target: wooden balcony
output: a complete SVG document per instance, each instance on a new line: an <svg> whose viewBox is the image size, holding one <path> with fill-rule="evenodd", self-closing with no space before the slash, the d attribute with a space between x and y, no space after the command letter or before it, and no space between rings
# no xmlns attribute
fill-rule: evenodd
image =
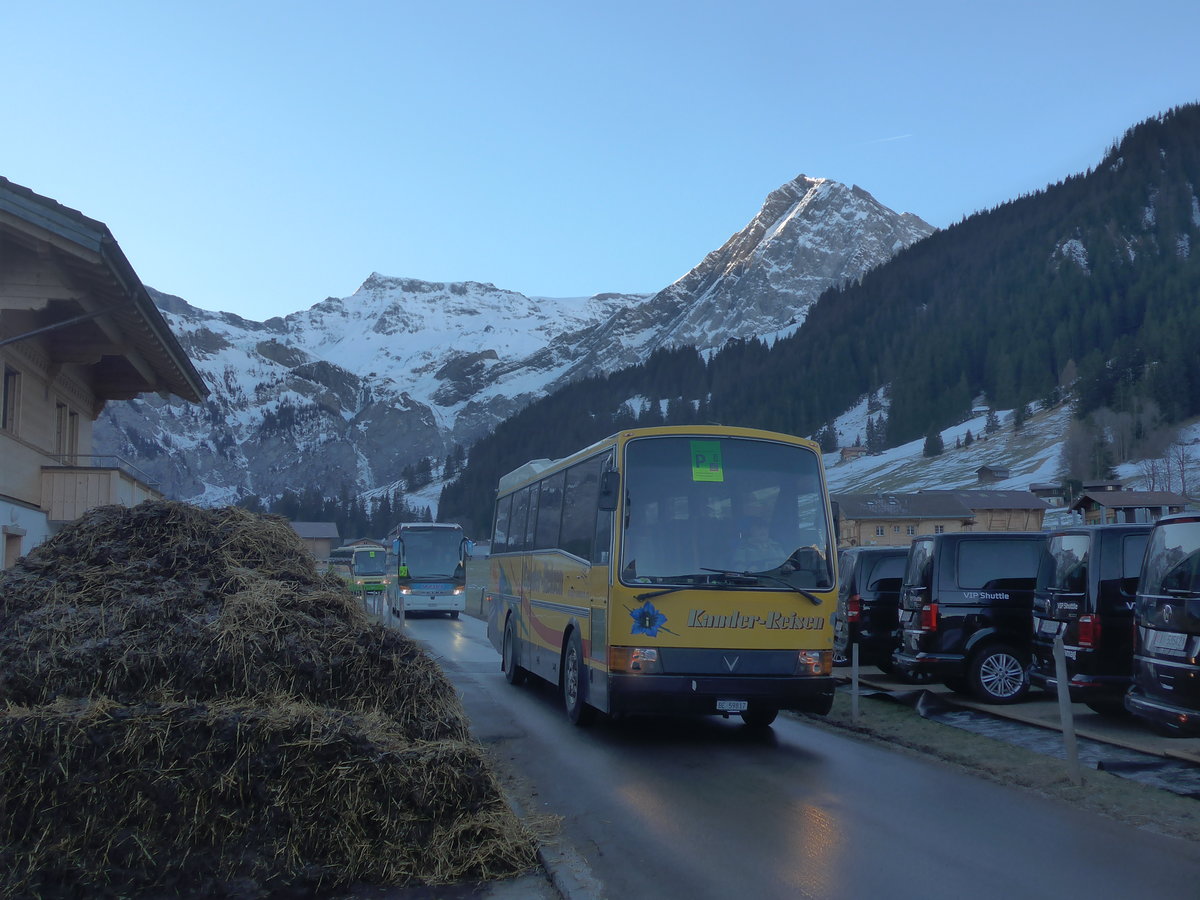
<svg viewBox="0 0 1200 900"><path fill-rule="evenodd" d="M163 494L134 466L117 456L91 456L78 455L64 458L63 464L41 467L42 495L41 505L51 522L62 522L75 520L92 507L114 504L131 507L149 499L163 499Z"/></svg>

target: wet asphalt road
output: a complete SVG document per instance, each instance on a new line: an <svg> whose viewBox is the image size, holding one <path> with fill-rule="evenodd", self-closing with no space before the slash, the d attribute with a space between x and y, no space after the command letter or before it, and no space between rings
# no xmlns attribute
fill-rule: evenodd
<svg viewBox="0 0 1200 900"><path fill-rule="evenodd" d="M859 898L875 896L938 898L1087 897L1096 900L1142 896L1165 900L1200 897L1200 846L1123 824L820 729L785 714L768 732L754 732L737 721L718 718L606 721L586 730L570 726L549 686L508 686L479 619L410 618L408 633L425 643L461 692L477 738L490 747L507 776L507 788L527 814L561 816L560 838L556 843L579 886L578 896L682 898Z"/></svg>

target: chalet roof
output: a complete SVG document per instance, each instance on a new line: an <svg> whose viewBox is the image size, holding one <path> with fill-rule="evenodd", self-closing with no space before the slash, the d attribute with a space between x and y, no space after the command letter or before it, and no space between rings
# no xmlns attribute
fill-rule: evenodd
<svg viewBox="0 0 1200 900"><path fill-rule="evenodd" d="M1006 478L1010 476L1011 472L1009 467L994 465L985 465L977 468L977 474L991 474L999 477Z"/></svg>
<svg viewBox="0 0 1200 900"><path fill-rule="evenodd" d="M1049 510L1050 506L1042 499L1027 491L1015 490L929 490L910 493L837 494L832 497L839 503L841 514L844 518L858 520L881 519L894 519L973 518L978 511L1004 509Z"/></svg>
<svg viewBox="0 0 1200 900"><path fill-rule="evenodd" d="M1005 490L967 489L952 491L924 491L920 493L931 494L945 493L955 495L972 510L989 509L995 510L1002 509L1048 510L1051 508L1046 501L1027 490Z"/></svg>
<svg viewBox="0 0 1200 900"><path fill-rule="evenodd" d="M341 536L335 522L303 522L293 521L289 523L293 529L301 538L310 539L329 539L338 540Z"/></svg>
<svg viewBox="0 0 1200 900"><path fill-rule="evenodd" d="M45 343L52 363L86 365L91 373L92 389L99 400L125 400L150 391L199 403L209 392L207 386L159 311L106 225L0 176L0 245L6 260L48 260L64 274L65 282L48 287L45 296L32 298L25 308L6 309L0 341L13 342L46 332L54 336Z"/></svg>
<svg viewBox="0 0 1200 900"><path fill-rule="evenodd" d="M835 494L832 498L839 503L840 513L844 518L857 520L878 519L943 519L972 518L973 512L952 492L931 492L927 493L915 493Z"/></svg>
<svg viewBox="0 0 1200 900"><path fill-rule="evenodd" d="M1188 499L1182 495L1171 492L1120 490L1118 491L1106 491L1086 492L1079 496L1071 505L1072 510L1080 509L1089 503L1107 508L1129 508L1186 507Z"/></svg>

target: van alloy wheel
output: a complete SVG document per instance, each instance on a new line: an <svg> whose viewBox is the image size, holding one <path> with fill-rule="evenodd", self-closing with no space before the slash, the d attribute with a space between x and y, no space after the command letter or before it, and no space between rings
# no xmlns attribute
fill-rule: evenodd
<svg viewBox="0 0 1200 900"><path fill-rule="evenodd" d="M1029 686L1026 664L1014 649L1005 645L992 645L976 653L969 664L968 679L972 692L983 702L998 704L1011 703L1020 699L1027 693Z"/></svg>

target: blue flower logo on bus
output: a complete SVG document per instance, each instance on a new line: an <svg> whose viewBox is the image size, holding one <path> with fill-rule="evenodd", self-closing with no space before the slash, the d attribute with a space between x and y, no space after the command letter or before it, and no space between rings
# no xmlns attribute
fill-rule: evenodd
<svg viewBox="0 0 1200 900"><path fill-rule="evenodd" d="M670 634L675 633L664 627L668 617L656 608L647 600L642 606L635 609L627 608L633 621L631 634L644 634L650 637L656 637L660 630Z"/></svg>

